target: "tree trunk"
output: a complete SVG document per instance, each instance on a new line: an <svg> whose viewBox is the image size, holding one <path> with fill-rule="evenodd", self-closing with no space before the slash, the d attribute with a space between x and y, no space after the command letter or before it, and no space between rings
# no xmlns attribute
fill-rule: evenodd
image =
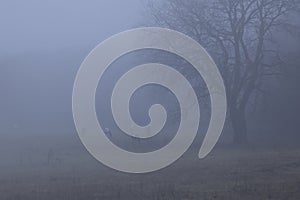
<svg viewBox="0 0 300 200"><path fill-rule="evenodd" d="M247 134L247 125L245 111L246 110L242 109L231 108L230 116L232 124L233 132L233 143L239 145L243 145L248 143Z"/></svg>

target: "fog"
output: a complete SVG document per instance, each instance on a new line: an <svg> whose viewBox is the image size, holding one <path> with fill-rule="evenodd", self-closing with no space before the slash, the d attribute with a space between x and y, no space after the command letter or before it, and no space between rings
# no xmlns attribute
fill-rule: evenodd
<svg viewBox="0 0 300 200"><path fill-rule="evenodd" d="M228 23L222 15L223 10L218 8L218 13L208 11L211 6L229 6L234 2L242 7L236 11L241 13L243 3L254 2L249 9L265 1L260 0L242 1L232 0L214 1L194 0L189 1L171 0L160 1L154 0L132 0L128 1L106 0L81 1L77 0L29 0L25 1L5 0L0 3L0 192L0 199L18 200L37 199L194 199L299 199L300 161L300 123L300 67L300 28L299 13L284 16L280 29L268 30L266 42L261 45L265 51L260 58L255 60L256 50L255 46L259 34L255 31L260 20L250 23L251 28L244 27L245 44L237 42L242 53L236 53L237 49L231 47L233 31L226 32ZM157 135L146 139L140 139L124 133L114 120L110 103L114 87L119 78L129 70L141 64L155 62L171 66L183 75L192 86L199 101L201 116L196 139L186 153L170 166L150 173L142 174L128 174L110 168L93 157L83 144L77 132L72 113L72 94L75 79L81 64L89 53L101 42L113 35L132 28L154 26L173 29L186 34L201 44L210 54L216 63L224 80L227 94L227 114L223 131L217 144L205 159L198 159L198 152L209 125L211 114L211 100L207 94L208 90L203 79L184 58L162 50L145 49L128 53L112 63L99 82L95 96L95 107L99 123L110 141L125 150L135 153L155 152L171 142L174 138L181 121L180 103L173 92L166 88L155 84L142 86L132 96L129 103L129 108L132 119L138 126L146 126L151 122L148 111L153 104L160 104L168 111L165 125ZM254 67L259 66L266 66L265 76L256 82L260 87L249 96L243 110L238 110L243 103L242 99L248 88L233 96L235 86L243 85L258 74L252 74L250 67ZM238 69L247 75L238 77L242 79L239 84L232 81L235 73ZM275 8L270 9L270 14L282 0L268 0ZM278 64L279 76L276 71L267 71ZM216 27L212 32L205 20ZM245 137L239 136L245 131Z"/></svg>
<svg viewBox="0 0 300 200"><path fill-rule="evenodd" d="M27 133L60 133L74 130L71 108L71 97L73 84L77 70L85 57L97 44L112 35L136 26L142 22L141 5L140 1L121 2L117 1L91 1L87 2L79 1L39 1L5 1L1 3L0 11L1 35L0 41L1 45L0 51L1 63L1 111L6 114L1 115L1 128L2 132Z"/></svg>

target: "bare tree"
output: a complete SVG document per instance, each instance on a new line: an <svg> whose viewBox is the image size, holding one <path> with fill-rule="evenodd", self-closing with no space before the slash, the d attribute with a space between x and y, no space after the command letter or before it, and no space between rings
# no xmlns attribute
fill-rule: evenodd
<svg viewBox="0 0 300 200"><path fill-rule="evenodd" d="M292 0L191 0L187 1L183 0L173 0L157 1L153 0L148 3L152 15L158 25L181 31L192 37L205 47L213 56L223 76L226 88L229 111L229 116L231 120L234 133L234 142L239 143L247 143L247 128L246 113L247 107L254 94L263 93L263 78L267 76L280 75L281 60L274 41L273 33L279 28L288 27L288 15L297 7L297 3Z"/></svg>

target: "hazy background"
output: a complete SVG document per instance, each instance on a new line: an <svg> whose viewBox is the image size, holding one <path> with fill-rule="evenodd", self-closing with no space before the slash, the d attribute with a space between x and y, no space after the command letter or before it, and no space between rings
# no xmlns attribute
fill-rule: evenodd
<svg viewBox="0 0 300 200"><path fill-rule="evenodd" d="M300 171L300 116L300 65L300 36L296 31L293 38L284 32L276 32L277 44L278 50L288 62L284 66L285 77L272 77L266 81L267 96L254 109L250 109L247 115L249 144L245 146L235 146L231 143L232 129L227 121L219 143L206 159L198 160L197 153L203 134L198 139L193 149L169 167L154 173L139 175L124 174L110 169L95 160L85 149L81 143L75 129L72 114L72 90L75 77L80 65L89 52L99 43L112 35L131 28L147 25L155 25L146 1L136 0L125 1L119 0L91 0L87 1L71 0L29 0L25 1L15 0L1 0L0 5L0 199L16 200L67 199L158 199L299 199ZM161 52L137 52L122 58L111 66L96 96L97 112L103 126L111 126L120 140L126 140L126 146L116 139L113 141L137 152L158 148L167 143L178 125L176 118L168 119L167 124L171 126L164 130L169 137L158 139L152 147L150 142L132 141L116 127L109 112L109 94L115 81L122 73L141 62L158 60L179 68L181 65L179 61ZM168 109L178 108L177 102L172 94L167 94L165 89L146 87L134 95L132 103L137 108L132 110L133 119L140 124L148 124L147 109L152 103L161 103ZM201 116L206 125L201 126L201 133L205 132L209 113ZM300 24L299 16L290 16L289 20L295 24Z"/></svg>
<svg viewBox="0 0 300 200"><path fill-rule="evenodd" d="M1 132L18 133L24 134L29 133L58 133L74 131L71 109L71 98L72 88L76 73L85 56L100 42L112 35L136 26L142 22L142 6L139 0L127 1L61 1L57 0L51 1L42 1L34 0L24 1L1 1L0 14L1 31L0 36L0 81L1 100L0 109L2 114L0 116Z"/></svg>

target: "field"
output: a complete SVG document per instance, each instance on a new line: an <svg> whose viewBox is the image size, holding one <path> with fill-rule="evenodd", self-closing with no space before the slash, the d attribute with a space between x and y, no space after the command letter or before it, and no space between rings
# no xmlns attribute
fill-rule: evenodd
<svg viewBox="0 0 300 200"><path fill-rule="evenodd" d="M190 150L180 159L170 166L157 172L145 174L129 174L118 172L106 167L97 161L84 149L76 135L51 137L47 136L26 136L20 137L6 136L1 138L0 154L1 158L0 167L0 200L7 200L97 200L112 200L116 199L129 200L137 199L146 200L160 200L179 199L183 200L204 199L241 199L246 200L265 199L300 199L300 149L294 148L287 149L283 148L245 148L217 147L209 156L202 160L197 159L197 150Z"/></svg>

